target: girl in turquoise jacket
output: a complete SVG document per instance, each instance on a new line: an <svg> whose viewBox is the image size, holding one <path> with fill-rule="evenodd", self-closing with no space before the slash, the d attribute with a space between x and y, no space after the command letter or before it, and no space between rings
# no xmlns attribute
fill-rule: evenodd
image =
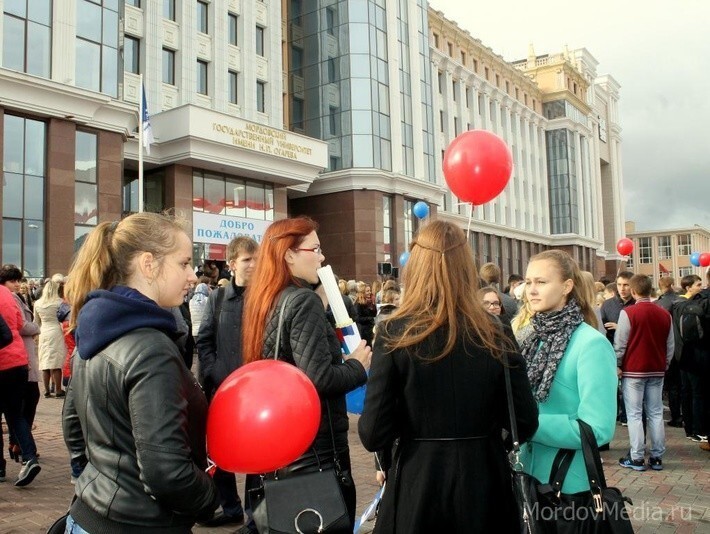
<svg viewBox="0 0 710 534"><path fill-rule="evenodd" d="M532 320L534 331L521 347L526 360L528 375L539 410L539 427L529 442L522 447L521 459L525 471L544 483L548 482L553 460L560 449L581 450L581 440L577 419L581 419L591 426L599 445L611 442L615 428L617 379L614 349L604 335L597 330L593 303L587 301L578 264L566 253L559 250L549 250L532 257L526 271L526 296L534 313ZM562 488L563 493L575 493L589 490L589 485L582 453L575 456Z"/></svg>

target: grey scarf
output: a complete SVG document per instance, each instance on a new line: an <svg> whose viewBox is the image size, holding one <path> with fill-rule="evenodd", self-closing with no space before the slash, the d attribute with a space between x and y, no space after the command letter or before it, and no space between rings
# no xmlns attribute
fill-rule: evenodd
<svg viewBox="0 0 710 534"><path fill-rule="evenodd" d="M580 307L574 298L570 298L562 310L535 314L532 318L533 332L524 342L521 351L526 360L528 377L532 387L534 396L538 402L544 402L548 398L551 386L559 363L563 356L572 334L584 319Z"/></svg>

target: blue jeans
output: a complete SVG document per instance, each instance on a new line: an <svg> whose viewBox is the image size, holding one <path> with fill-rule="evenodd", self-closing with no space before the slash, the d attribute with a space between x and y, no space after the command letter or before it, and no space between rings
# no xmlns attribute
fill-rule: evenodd
<svg viewBox="0 0 710 534"><path fill-rule="evenodd" d="M623 378L622 383L623 398L626 409L630 444L630 455L632 460L643 460L645 451L645 439L642 414L645 409L647 423L646 428L650 442L650 456L656 458L661 458L665 451L665 434L663 416L662 391L664 379L660 376L650 378Z"/></svg>
<svg viewBox="0 0 710 534"><path fill-rule="evenodd" d="M75 522L70 514L67 518L65 534L90 534Z"/></svg>

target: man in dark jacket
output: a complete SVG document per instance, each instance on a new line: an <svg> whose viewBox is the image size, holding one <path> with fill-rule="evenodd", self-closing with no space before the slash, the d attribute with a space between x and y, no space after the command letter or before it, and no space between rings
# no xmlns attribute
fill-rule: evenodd
<svg viewBox="0 0 710 534"><path fill-rule="evenodd" d="M671 427L681 428L683 425L681 406L681 385L680 370L677 359L673 358L665 374L664 383L664 387L668 394L668 401L671 417L667 424ZM674 288L675 282L674 277L662 277L659 281L659 290L661 294L655 303L671 313L674 301L682 300L681 296L677 294Z"/></svg>
<svg viewBox="0 0 710 534"><path fill-rule="evenodd" d="M221 384L230 374L242 365L242 315L244 300L244 292L251 279L254 270L258 248L257 242L247 237L237 237L230 242L227 248L228 265L233 274L230 285L216 290L209 296L196 341L200 366L199 374L206 394L210 401ZM216 526L243 522L244 511L238 494L235 475L217 468L213 478L219 490L222 509L205 525Z"/></svg>
<svg viewBox="0 0 710 534"><path fill-rule="evenodd" d="M631 271L622 271L617 276L616 282L617 292L615 296L605 300L600 309L601 319L602 324L606 330L606 336L612 345L614 345L615 335L618 321L621 310L636 303L631 293L629 282L634 275ZM627 422L627 418L623 400L620 389L617 399L618 403L618 414L617 419L625 426Z"/></svg>

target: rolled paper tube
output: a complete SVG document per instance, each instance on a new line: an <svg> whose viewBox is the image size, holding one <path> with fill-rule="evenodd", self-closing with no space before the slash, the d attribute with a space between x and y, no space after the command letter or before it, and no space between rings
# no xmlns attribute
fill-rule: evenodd
<svg viewBox="0 0 710 534"><path fill-rule="evenodd" d="M336 326L336 332L344 353L347 355L351 354L356 350L360 343L361 339L357 326L351 319L348 324L341 326Z"/></svg>
<svg viewBox="0 0 710 534"><path fill-rule="evenodd" d="M352 321L348 314L334 274L330 265L327 265L318 269L317 273L320 279L334 317L336 325L346 325Z"/></svg>

